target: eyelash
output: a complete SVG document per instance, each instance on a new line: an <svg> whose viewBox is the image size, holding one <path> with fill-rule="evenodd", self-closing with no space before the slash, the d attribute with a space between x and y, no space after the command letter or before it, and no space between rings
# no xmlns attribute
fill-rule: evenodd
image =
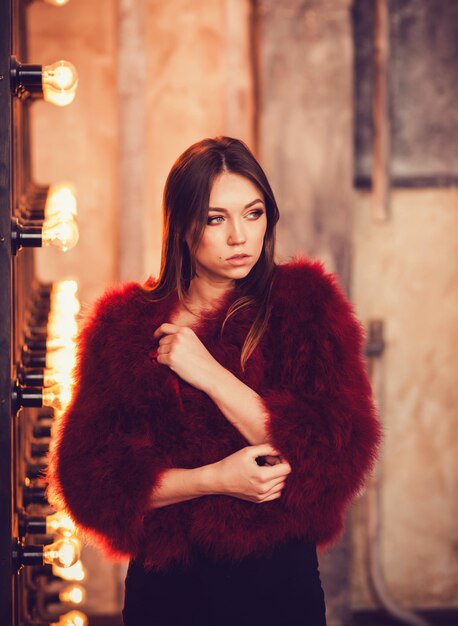
<svg viewBox="0 0 458 626"><path fill-rule="evenodd" d="M208 217L207 223L208 225L212 225L215 224L215 222L211 221L213 220L225 217L220 215L221 216L213 216L209 218ZM259 217L265 212L263 211L258 209L258 210L251 211L249 214L254 214L252 213L258 214L258 218ZM221 222L216 222L216 223L220 223Z"/></svg>

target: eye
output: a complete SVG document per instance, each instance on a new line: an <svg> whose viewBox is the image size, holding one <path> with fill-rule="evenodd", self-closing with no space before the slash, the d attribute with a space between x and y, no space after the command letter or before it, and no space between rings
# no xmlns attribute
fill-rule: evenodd
<svg viewBox="0 0 458 626"><path fill-rule="evenodd" d="M223 216L212 216L214 217L209 217L207 221L207 224L219 223L220 222L215 222L212 220L223 219Z"/></svg>
<svg viewBox="0 0 458 626"><path fill-rule="evenodd" d="M252 211L251 210L250 214L254 214L258 216L256 217L259 217L265 212L259 209L253 211Z"/></svg>

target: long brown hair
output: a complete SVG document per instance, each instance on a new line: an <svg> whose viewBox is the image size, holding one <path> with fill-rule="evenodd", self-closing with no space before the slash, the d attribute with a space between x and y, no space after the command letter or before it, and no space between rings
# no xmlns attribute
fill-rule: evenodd
<svg viewBox="0 0 458 626"><path fill-rule="evenodd" d="M279 218L279 212L271 187L263 170L245 143L241 140L224 136L207 138L193 144L180 155L171 168L165 184L163 196L163 233L160 274L153 284L147 282L142 286L151 301L157 301L166 297L176 289L180 302L186 307L184 297L191 280L196 274L194 256L207 223L210 194L215 178L223 172L235 173L246 177L262 192L266 210L267 223L262 252L257 262L246 277L235 281L236 299L228 309L220 331L221 337L227 320L241 309L252 304L256 306L257 313L243 344L241 355L241 367L243 372L247 360L258 344L266 327L270 312L269 298L275 266L275 226ZM185 239L188 234L191 244L189 249Z"/></svg>

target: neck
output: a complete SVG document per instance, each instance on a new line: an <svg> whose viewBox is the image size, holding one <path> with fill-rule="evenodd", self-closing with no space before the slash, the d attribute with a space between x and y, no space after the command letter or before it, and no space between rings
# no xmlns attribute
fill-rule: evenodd
<svg viewBox="0 0 458 626"><path fill-rule="evenodd" d="M187 293L186 304L190 307L198 310L210 307L212 303L234 287L236 281L230 280L224 280L220 282L213 281L204 276L196 276L191 281Z"/></svg>

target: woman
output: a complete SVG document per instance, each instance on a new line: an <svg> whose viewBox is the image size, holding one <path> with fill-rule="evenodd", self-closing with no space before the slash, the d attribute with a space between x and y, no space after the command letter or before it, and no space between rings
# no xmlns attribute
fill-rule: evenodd
<svg viewBox="0 0 458 626"><path fill-rule="evenodd" d="M48 468L48 499L57 508L67 510L85 537L101 547L109 558L130 558L125 588L124 620L125 626L199 625L268 624L321 626L326 624L324 595L321 587L316 550L334 544L343 530L343 516L375 462L382 436L362 358L363 330L334 276L325 272L322 263L298 257L285 264L274 263L275 225L279 216L274 196L262 169L243 141L219 136L192 144L175 162L165 184L163 248L160 275L142 285L132 282L108 289L98 301L79 336L75 394L59 425Z"/></svg>

